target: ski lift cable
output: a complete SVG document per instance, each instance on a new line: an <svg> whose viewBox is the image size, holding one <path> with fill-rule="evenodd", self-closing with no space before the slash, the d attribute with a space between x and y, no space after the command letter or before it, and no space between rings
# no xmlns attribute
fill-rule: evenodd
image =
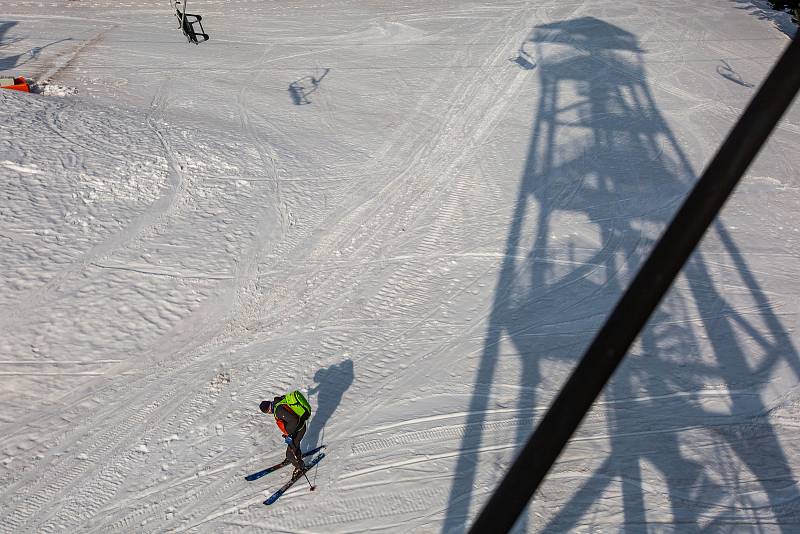
<svg viewBox="0 0 800 534"><path fill-rule="evenodd" d="M615 307L528 441L470 528L470 534L509 532L590 408L621 362L630 347L746 171L800 89L800 31L782 54L661 237L636 276Z"/></svg>

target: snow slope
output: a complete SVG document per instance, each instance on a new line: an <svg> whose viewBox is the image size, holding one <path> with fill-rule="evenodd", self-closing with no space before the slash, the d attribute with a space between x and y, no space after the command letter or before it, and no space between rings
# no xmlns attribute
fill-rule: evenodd
<svg viewBox="0 0 800 534"><path fill-rule="evenodd" d="M0 532L220 532L462 532L488 496L698 175L789 39L750 2L410 2L191 0L188 11L201 14L211 41L189 46L176 29L167 1L2 1L0 71L51 82L49 96L0 92ZM796 435L800 420L798 150L800 108L793 106L520 522L519 532L621 529L790 531L800 528L800 465ZM296 387L306 391L316 411L303 446L325 442L328 455L309 476L320 486L313 494L299 484L271 508L260 504L289 472L248 483L242 477L283 457L278 429L256 409L260 400Z"/></svg>

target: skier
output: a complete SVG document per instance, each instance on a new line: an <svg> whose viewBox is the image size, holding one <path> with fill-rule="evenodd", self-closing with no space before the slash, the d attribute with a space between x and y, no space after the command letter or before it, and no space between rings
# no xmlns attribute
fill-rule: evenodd
<svg viewBox="0 0 800 534"><path fill-rule="evenodd" d="M287 445L286 457L295 467L293 478L298 475L305 467L300 448L300 444L306 432L306 423L311 415L311 407L307 400L299 391L296 390L281 396L277 396L271 401L265 400L260 403L261 412L273 415Z"/></svg>

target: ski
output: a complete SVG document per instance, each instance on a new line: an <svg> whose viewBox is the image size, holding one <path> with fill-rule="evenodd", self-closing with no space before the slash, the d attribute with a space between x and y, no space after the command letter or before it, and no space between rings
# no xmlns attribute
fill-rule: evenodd
<svg viewBox="0 0 800 534"><path fill-rule="evenodd" d="M284 461L249 475L245 476L245 480L249 481L253 481L258 479L268 474L278 470L290 464L289 460L284 460ZM303 453L303 458L314 454L319 451L325 447L325 444L318 447Z"/></svg>
<svg viewBox="0 0 800 534"><path fill-rule="evenodd" d="M295 476L274 493L266 500L264 502L265 505L270 505L277 501L294 483L301 478L323 458L325 457L325 453L322 453L314 458L306 467L306 468Z"/></svg>

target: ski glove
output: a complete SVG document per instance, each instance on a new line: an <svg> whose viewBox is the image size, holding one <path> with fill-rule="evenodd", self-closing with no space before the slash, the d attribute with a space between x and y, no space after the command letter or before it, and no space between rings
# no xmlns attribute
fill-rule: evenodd
<svg viewBox="0 0 800 534"><path fill-rule="evenodd" d="M293 438L290 436L285 436L284 439L285 443L290 446L294 445L293 444Z"/></svg>

